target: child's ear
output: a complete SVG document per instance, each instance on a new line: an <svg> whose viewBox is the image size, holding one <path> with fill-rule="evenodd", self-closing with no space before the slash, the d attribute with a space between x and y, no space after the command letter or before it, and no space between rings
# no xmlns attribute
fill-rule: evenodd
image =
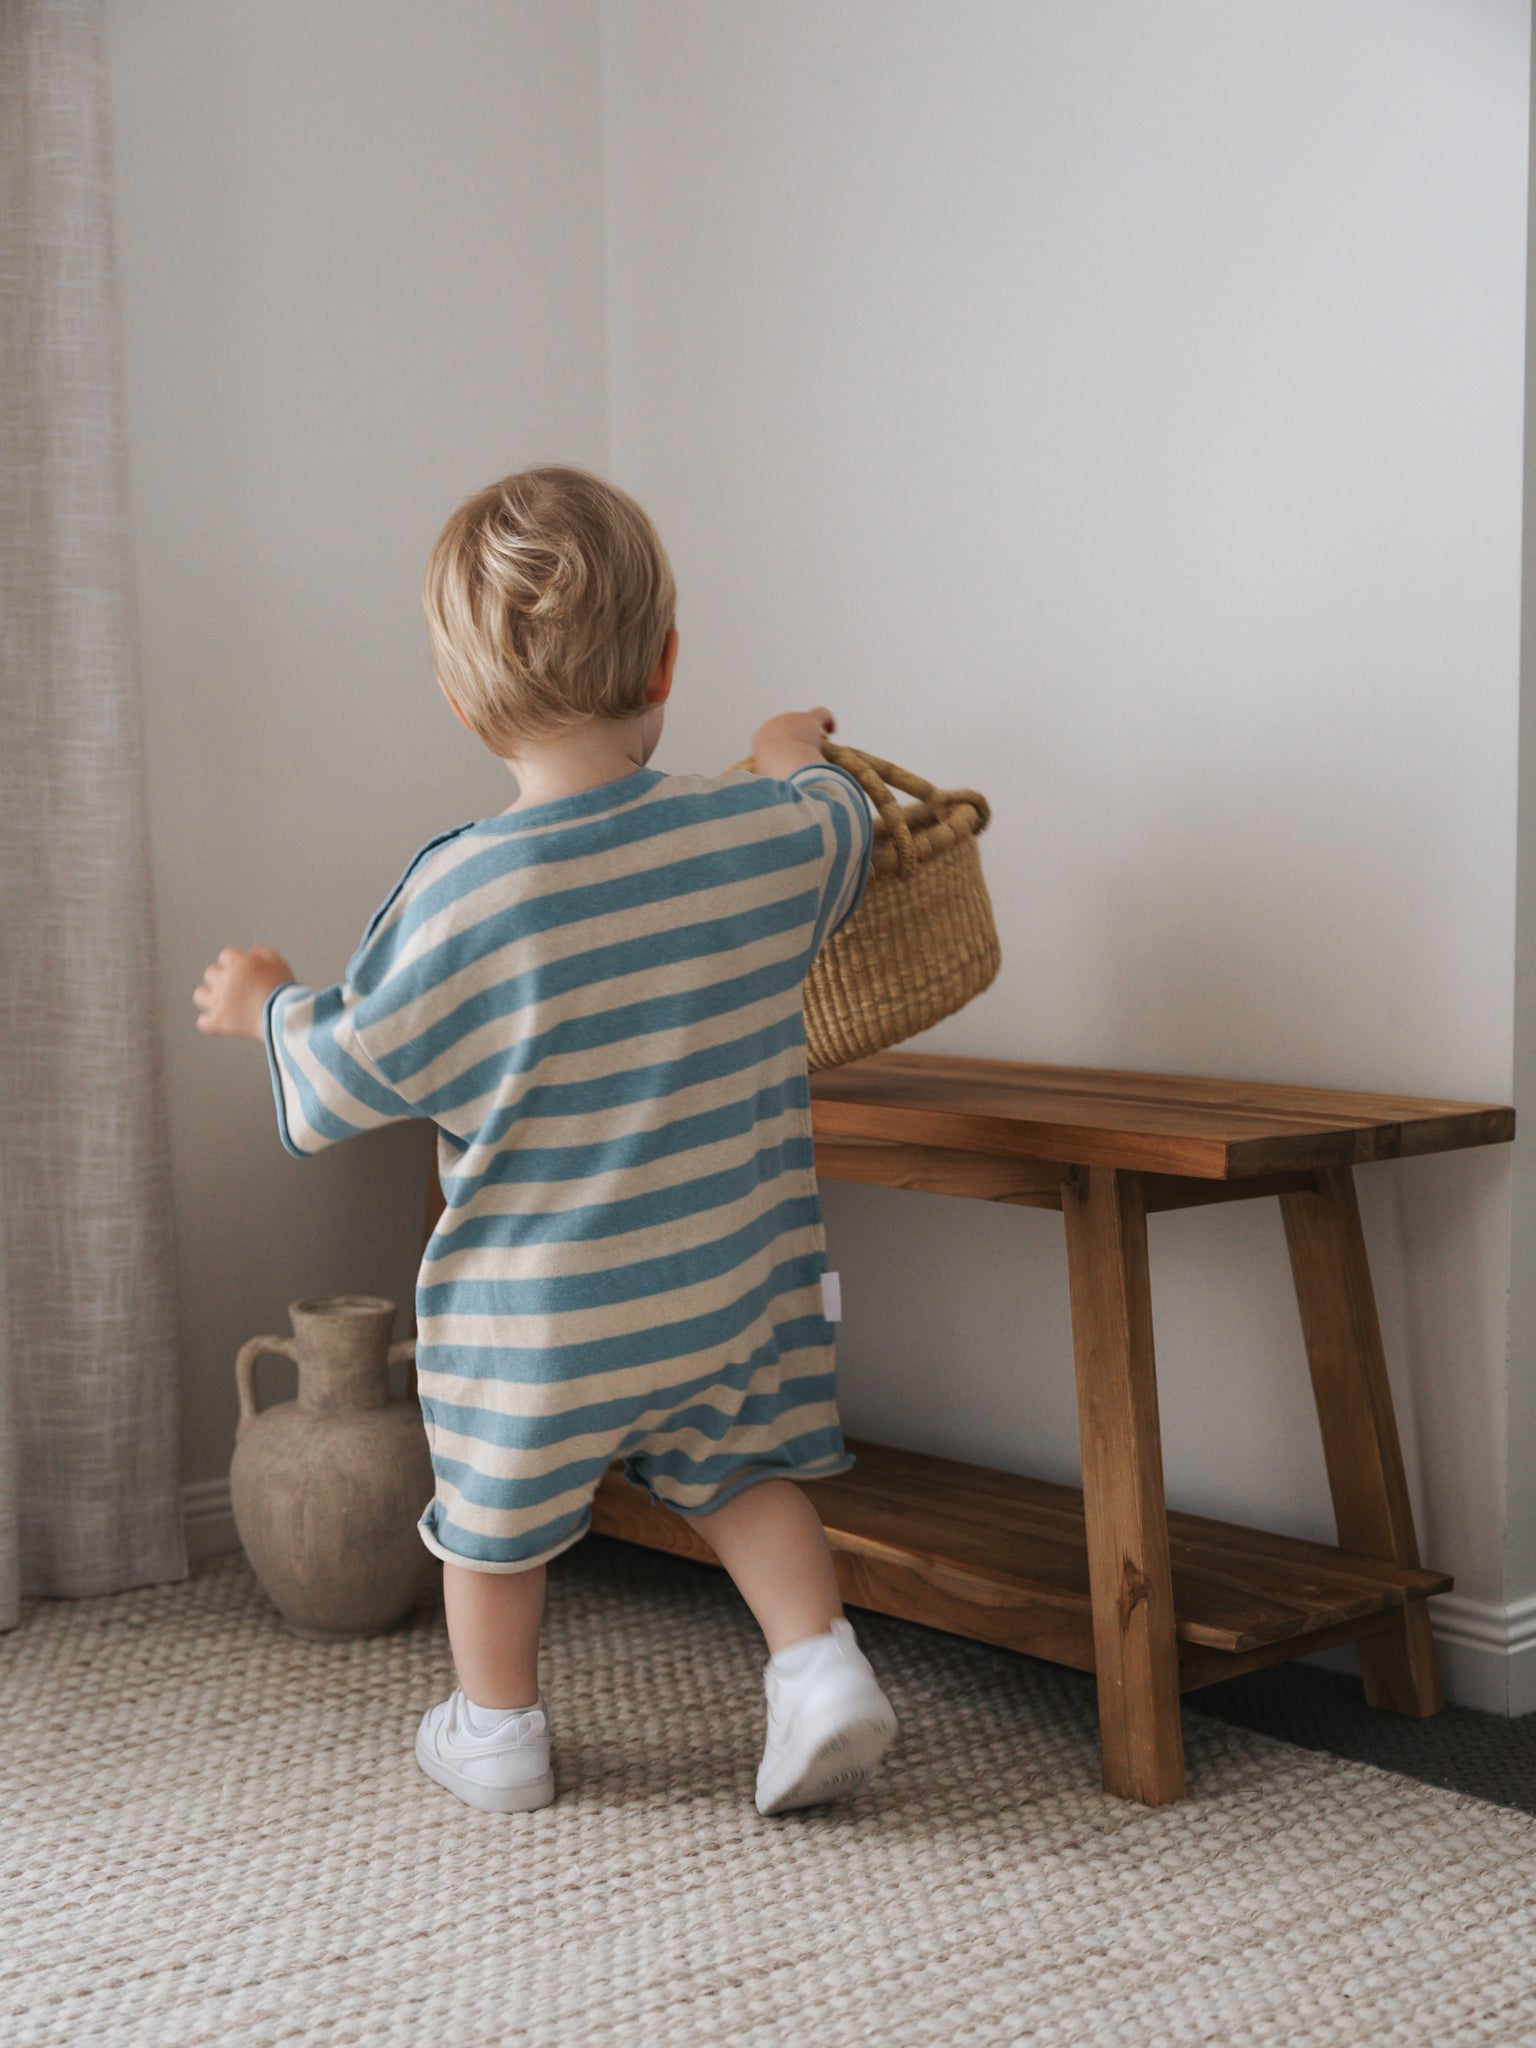
<svg viewBox="0 0 1536 2048"><path fill-rule="evenodd" d="M645 689L644 701L647 706L658 706L666 701L671 691L678 648L678 633L675 626L669 633L655 671Z"/></svg>

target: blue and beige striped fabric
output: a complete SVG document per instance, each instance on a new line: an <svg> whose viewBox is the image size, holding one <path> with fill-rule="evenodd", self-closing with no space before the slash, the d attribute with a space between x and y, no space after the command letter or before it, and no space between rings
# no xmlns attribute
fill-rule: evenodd
<svg viewBox="0 0 1536 2048"><path fill-rule="evenodd" d="M857 905L867 876L872 824L862 793L842 771L818 764L782 781L736 773L711 780L642 771L592 791L477 822L427 845L373 921L340 984L318 992L288 984L268 1001L267 1042L284 1144L298 1155L404 1116L434 1120L447 1209L427 1248L417 1291L419 1381L437 1484L421 1533L437 1555L486 1571L527 1569L583 1535L595 1486L614 1458L657 1499L684 1513L709 1509L759 1478L823 1476L847 1467L834 1400L832 1336L819 1293L825 1255L811 1144L801 983L820 943Z"/></svg>

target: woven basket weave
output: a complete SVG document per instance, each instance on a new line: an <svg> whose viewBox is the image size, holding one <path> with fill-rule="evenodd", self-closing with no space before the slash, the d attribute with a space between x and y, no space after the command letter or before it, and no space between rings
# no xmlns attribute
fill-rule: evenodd
<svg viewBox="0 0 1536 2048"><path fill-rule="evenodd" d="M977 836L990 820L990 805L977 791L938 791L924 779L878 758L826 741L825 758L854 777L877 811L870 876L860 907L822 947L806 979L804 1001L809 1068L812 1072L854 1061L908 1038L956 1011L992 983L1000 964L1000 945L979 858ZM918 800L903 807L897 790Z"/></svg>

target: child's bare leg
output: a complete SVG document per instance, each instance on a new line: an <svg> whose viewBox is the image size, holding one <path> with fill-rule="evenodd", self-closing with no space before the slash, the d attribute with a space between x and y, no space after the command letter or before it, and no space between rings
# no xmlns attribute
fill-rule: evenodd
<svg viewBox="0 0 1536 2048"><path fill-rule="evenodd" d="M487 1573L444 1562L443 1582L449 1637L461 1688L470 1701L481 1708L511 1710L532 1707L539 1698L538 1653L548 1574L544 1565L513 1573Z"/></svg>
<svg viewBox="0 0 1536 2048"><path fill-rule="evenodd" d="M763 1630L771 1657L764 1675L768 1714L767 1740L757 1778L756 1803L762 1814L775 1814L840 1797L858 1787L878 1765L896 1730L894 1713L843 1617L830 1547L812 1503L794 1482L774 1479L754 1484L712 1513L691 1518L729 1572Z"/></svg>
<svg viewBox="0 0 1536 2048"><path fill-rule="evenodd" d="M771 1655L806 1639L827 1634L843 1613L831 1553L821 1521L812 1504L794 1481L775 1479L753 1484L714 1511L689 1518L719 1557L762 1629Z"/></svg>

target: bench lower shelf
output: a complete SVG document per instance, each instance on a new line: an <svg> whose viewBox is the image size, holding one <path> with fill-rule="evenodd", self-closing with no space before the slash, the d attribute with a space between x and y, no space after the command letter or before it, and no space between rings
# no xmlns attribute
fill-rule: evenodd
<svg viewBox="0 0 1536 2048"><path fill-rule="evenodd" d="M906 1619L1086 1671L1095 1669L1082 1497L1080 1490L867 1443L854 1443L854 1471L806 1486L828 1531L847 1604ZM1377 1632L1405 1603L1450 1589L1449 1576L1170 1510L1168 1520L1183 1691ZM685 1519L656 1507L615 1468L606 1475L595 1500L593 1528L599 1533L712 1564L713 1554Z"/></svg>

